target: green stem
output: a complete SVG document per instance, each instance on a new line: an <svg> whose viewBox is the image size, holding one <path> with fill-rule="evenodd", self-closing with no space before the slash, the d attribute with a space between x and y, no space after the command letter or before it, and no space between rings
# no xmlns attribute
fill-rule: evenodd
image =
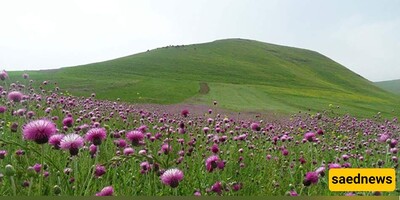
<svg viewBox="0 0 400 200"><path fill-rule="evenodd" d="M74 196L78 195L77 194L78 186L78 164L76 156L75 156L71 159L73 159L74 165L74 171L73 169L74 173Z"/></svg>
<svg viewBox="0 0 400 200"><path fill-rule="evenodd" d="M43 195L42 194L42 189L43 179L43 175L42 170L39 175L39 190L38 188L39 196ZM44 148L42 144L41 147L41 155L40 162L43 169L44 166Z"/></svg>
<svg viewBox="0 0 400 200"><path fill-rule="evenodd" d="M28 196L30 196L31 190L33 183L33 176L32 178L31 176L30 181L28 192Z"/></svg>
<svg viewBox="0 0 400 200"><path fill-rule="evenodd" d="M55 167L57 171L62 171L52 160L49 155L43 155L43 150L42 153L35 149L25 145L23 145L13 141L10 141L0 138L0 141L4 143L18 146L33 152L38 155L41 156L46 156L46 161L52 164L52 167Z"/></svg>
<svg viewBox="0 0 400 200"><path fill-rule="evenodd" d="M98 161L99 153L100 149L100 145L98 146L97 147L97 151L95 157L94 167L92 169L94 170L89 170L88 178L86 180L88 179L89 180L86 186L86 188L84 192L84 196L86 195L88 191L91 184L93 178L93 174L95 171L96 165Z"/></svg>
<svg viewBox="0 0 400 200"><path fill-rule="evenodd" d="M10 176L11 183L13 192L13 195L16 196L16 187L14 179L14 176Z"/></svg>

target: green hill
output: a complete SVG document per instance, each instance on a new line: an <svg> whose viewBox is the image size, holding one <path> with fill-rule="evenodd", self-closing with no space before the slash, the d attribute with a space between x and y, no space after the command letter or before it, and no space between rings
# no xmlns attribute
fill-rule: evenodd
<svg viewBox="0 0 400 200"><path fill-rule="evenodd" d="M375 82L375 85L383 89L398 95L400 95L400 79L396 80L384 81L379 82Z"/></svg>
<svg viewBox="0 0 400 200"><path fill-rule="evenodd" d="M119 97L122 101L142 103L173 104L177 103L212 104L213 100L218 100L219 106L236 111L270 111L282 113L291 113L303 110L321 111L328 108L330 104L341 106L341 112L348 112L355 115L370 116L378 112L390 114L394 110L399 109L399 102L395 96L377 87L372 83L323 55L313 51L241 39L227 39L202 44L184 45L164 47L133 55L103 62L79 66L62 68L57 70L37 71L29 72L32 79L55 81L64 89L75 95L89 96L94 91L98 98L114 100ZM20 77L21 72L13 72L11 75Z"/></svg>

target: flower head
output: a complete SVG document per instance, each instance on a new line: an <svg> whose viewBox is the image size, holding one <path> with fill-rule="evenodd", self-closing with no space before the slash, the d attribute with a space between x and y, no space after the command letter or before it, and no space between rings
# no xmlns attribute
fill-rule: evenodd
<svg viewBox="0 0 400 200"><path fill-rule="evenodd" d="M125 148L123 151L123 154L126 155L130 155L134 153L134 149L130 147L127 147L129 148Z"/></svg>
<svg viewBox="0 0 400 200"><path fill-rule="evenodd" d="M329 169L337 168L341 168L341 165L337 163L332 163L328 164L328 166Z"/></svg>
<svg viewBox="0 0 400 200"><path fill-rule="evenodd" d="M211 191L212 191L220 195L221 195L222 191L222 185L220 181L217 181L216 183L211 186Z"/></svg>
<svg viewBox="0 0 400 200"><path fill-rule="evenodd" d="M181 114L183 117L187 117L189 114L189 110L185 109L181 111Z"/></svg>
<svg viewBox="0 0 400 200"><path fill-rule="evenodd" d="M49 139L52 135L56 133L56 126L50 121L46 119L39 119L41 120L36 120L31 122L27 124L23 127L23 135L24 139L29 140L35 141L36 143L41 144L47 143Z"/></svg>
<svg viewBox="0 0 400 200"><path fill-rule="evenodd" d="M92 128L87 132L85 137L86 141L90 141L95 145L99 145L103 142L102 141L106 139L106 129L102 128Z"/></svg>
<svg viewBox="0 0 400 200"><path fill-rule="evenodd" d="M7 109L5 106L0 106L0 113L5 113Z"/></svg>
<svg viewBox="0 0 400 200"><path fill-rule="evenodd" d="M108 187L104 187L99 193L96 193L96 196L112 196L114 191L113 187L111 186L106 186Z"/></svg>
<svg viewBox="0 0 400 200"><path fill-rule="evenodd" d="M160 177L163 184L168 185L173 188L176 188L179 184L179 182L183 180L184 175L182 171L178 169L174 168L175 169L169 169L163 173L161 177Z"/></svg>
<svg viewBox="0 0 400 200"><path fill-rule="evenodd" d="M100 177L106 173L106 168L104 166L100 165L96 165L95 170L95 175L96 177Z"/></svg>
<svg viewBox="0 0 400 200"><path fill-rule="evenodd" d="M25 73L21 76L25 79L28 79L29 77L30 76L26 73Z"/></svg>
<svg viewBox="0 0 400 200"><path fill-rule="evenodd" d="M62 139L65 135L63 134L54 134L56 135L52 135L49 139L49 141L48 141L50 145L51 145L56 149L60 149L60 143Z"/></svg>
<svg viewBox="0 0 400 200"><path fill-rule="evenodd" d="M205 162L206 167L207 171L211 172L216 168L218 167L218 164L220 161L219 157L217 155L213 155L209 157L208 157Z"/></svg>
<svg viewBox="0 0 400 200"><path fill-rule="evenodd" d="M126 138L132 142L132 145L137 146L141 143L140 142L144 139L144 134L140 131L139 131L133 130L135 131L131 131L127 133L126 134Z"/></svg>
<svg viewBox="0 0 400 200"><path fill-rule="evenodd" d="M0 159L4 159L7 154L7 151L5 150L0 150Z"/></svg>
<svg viewBox="0 0 400 200"><path fill-rule="evenodd" d="M72 127L72 126L74 122L74 121L72 117L68 117L64 118L62 122L64 126L71 127Z"/></svg>
<svg viewBox="0 0 400 200"><path fill-rule="evenodd" d="M315 139L315 133L313 132L308 132L304 135L304 139L310 142L314 141Z"/></svg>
<svg viewBox="0 0 400 200"><path fill-rule="evenodd" d="M64 137L63 138L60 143L60 148L65 150L69 150L71 156L74 156L78 154L79 150L83 145L84 143L84 139L80 136L76 134L72 133L73 134L69 134Z"/></svg>
<svg viewBox="0 0 400 200"><path fill-rule="evenodd" d="M303 184L306 186L308 186L312 184L316 184L318 181L318 173L316 172L307 172L304 179Z"/></svg>
<svg viewBox="0 0 400 200"><path fill-rule="evenodd" d="M4 81L7 77L8 79L8 73L4 70L3 69L0 73L0 79Z"/></svg>
<svg viewBox="0 0 400 200"><path fill-rule="evenodd" d="M259 124L260 123L252 123L250 126L253 131L260 131L261 129L261 128Z"/></svg>
<svg viewBox="0 0 400 200"><path fill-rule="evenodd" d="M11 101L16 102L20 102L22 100L23 96L23 94L21 92L17 91L13 91L8 94L8 99Z"/></svg>
<svg viewBox="0 0 400 200"><path fill-rule="evenodd" d="M166 156L172 149L172 148L169 144L165 143L161 146L161 152L165 154Z"/></svg>

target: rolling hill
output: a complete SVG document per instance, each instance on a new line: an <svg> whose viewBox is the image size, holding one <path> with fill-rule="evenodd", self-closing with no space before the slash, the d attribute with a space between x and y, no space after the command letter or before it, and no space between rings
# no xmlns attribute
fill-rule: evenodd
<svg viewBox="0 0 400 200"><path fill-rule="evenodd" d="M325 56L313 51L242 39L226 39L208 43L187 45L170 46L151 50L141 53L103 62L71 67L66 67L55 70L33 71L28 72L32 79L56 82L64 89L75 95L89 96L94 91L98 98L114 100L119 98L123 101L137 103L176 104L176 103L205 104L211 105L213 100L217 100L222 108L238 111L268 111L280 113L290 113L307 110L318 111L328 109L328 105L340 106L340 112L350 113L361 116L371 116L379 112L386 114L392 114L399 109L399 102L395 96L377 87L371 82ZM20 78L22 72L11 72L9 77Z"/></svg>
<svg viewBox="0 0 400 200"><path fill-rule="evenodd" d="M398 95L400 95L400 79L396 80L384 81L379 82L375 82L375 85L383 89Z"/></svg>

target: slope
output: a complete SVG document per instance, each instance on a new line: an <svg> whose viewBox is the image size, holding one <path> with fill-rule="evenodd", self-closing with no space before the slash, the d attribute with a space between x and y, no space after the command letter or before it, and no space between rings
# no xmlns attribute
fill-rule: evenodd
<svg viewBox="0 0 400 200"><path fill-rule="evenodd" d="M372 84L372 83L330 59L316 52L308 50L265 43L251 40L237 39L228 39L200 44L171 46L160 48L137 54L108 61L73 67L67 67L56 70L29 72L34 79L54 81L75 95L89 95L94 91L100 99L113 99L119 98L123 101L138 103L147 103L168 104L181 103L210 104L216 99L221 107L237 111L268 111L282 113L290 113L307 110L320 111L328 108L330 104L341 106L340 112L346 112L363 116L370 116L378 112L391 113L393 109L397 110L398 104L397 98ZM201 92L201 85L208 89Z"/></svg>
<svg viewBox="0 0 400 200"><path fill-rule="evenodd" d="M383 89L398 95L400 95L400 79L396 80L385 81L375 82L375 85Z"/></svg>

